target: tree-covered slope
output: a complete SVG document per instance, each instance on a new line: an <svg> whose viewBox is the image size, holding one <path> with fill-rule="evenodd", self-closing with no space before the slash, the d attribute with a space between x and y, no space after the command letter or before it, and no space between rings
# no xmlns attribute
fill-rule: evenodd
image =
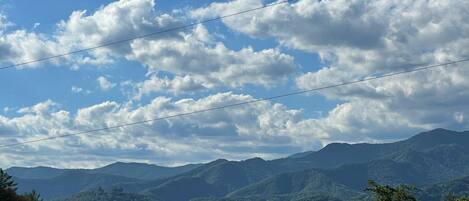
<svg viewBox="0 0 469 201"><path fill-rule="evenodd" d="M211 199L233 199L238 198L260 200L265 199L276 200L321 199L325 198L342 199L362 195L368 179L373 179L380 183L392 185L401 184L409 184L419 187L449 181L469 175L469 144L469 132L457 132L440 129L422 133L403 141L383 144L355 144L333 143L318 151L295 154L290 157L268 161L259 158L255 158L242 161L230 161L222 159L198 166L193 166L183 169L182 173L173 176L151 180L133 180L125 177L132 177L136 178L158 176L163 172L161 168L149 165L119 163L93 170L96 175L101 175L103 179L87 179L74 177L61 178L74 183L74 191L78 189L88 189L100 185L106 188L113 186L119 186L130 192L139 193L155 199L171 201L182 201L207 197ZM72 191L65 192L59 185L50 184L45 182L49 189L42 188L46 195L64 195ZM48 180L58 179L54 177ZM37 179L36 184L41 183ZM58 180L54 183L60 184Z"/></svg>
<svg viewBox="0 0 469 201"><path fill-rule="evenodd" d="M27 179L47 179L55 177L60 175L66 172L73 172L80 171L85 173L96 174L104 174L120 176L137 179L144 180L151 180L168 177L187 172L200 166L202 164L190 164L182 166L174 167L167 167L159 166L151 164L139 163L129 163L117 162L112 164L102 167L94 169L62 169L46 167L12 167L6 170L9 174L15 177Z"/></svg>
<svg viewBox="0 0 469 201"><path fill-rule="evenodd" d="M175 167L164 167L150 164L136 163L128 163L118 162L100 168L88 170L89 171L85 171L89 173L94 173L114 175L121 176L143 180L151 180L168 177L180 174L191 170L200 166L199 164L191 164L183 166Z"/></svg>
<svg viewBox="0 0 469 201"><path fill-rule="evenodd" d="M359 143L361 144L331 143L320 150L315 152L308 152L296 154L292 157L274 160L270 163L275 163L279 165L291 170L303 168L333 168L344 164L361 163L379 159L388 159L398 154L412 151L415 152L431 152L435 147L442 146L452 146L463 147L469 150L469 131L459 132L442 129L436 129L431 131L420 133L406 140L391 143L377 144ZM437 150L438 152L443 150Z"/></svg>
<svg viewBox="0 0 469 201"><path fill-rule="evenodd" d="M68 198L54 200L57 201L159 201L145 196L133 193L127 193L125 192L121 189L114 189L107 191L106 191L101 188L96 188L98 189L94 189L78 193Z"/></svg>
<svg viewBox="0 0 469 201"><path fill-rule="evenodd" d="M20 178L31 179L47 179L55 177L60 175L66 171L68 171L64 169L60 169L48 167L43 167L39 166L41 167L12 167L6 170L7 171L9 175Z"/></svg>
<svg viewBox="0 0 469 201"><path fill-rule="evenodd" d="M156 198L169 201L174 200L186 200L198 197L207 196L217 196L219 197L240 188L263 179L278 172L278 169L271 165L265 160L258 158L254 158L243 161L237 161L217 160L197 168L191 171L165 180L161 184L147 189L142 192ZM175 192L177 192L177 198L173 197ZM186 189L183 191L179 190L181 189Z"/></svg>
<svg viewBox="0 0 469 201"><path fill-rule="evenodd" d="M111 175L97 174L90 174L79 171L68 171L56 177L49 179L31 179L13 178L18 184L18 189L20 193L27 192L34 190L39 191L43 198L50 199L63 197L72 195L73 194L84 190L89 189L100 187L109 187L115 184L129 182L135 182L139 180L123 177Z"/></svg>
<svg viewBox="0 0 469 201"><path fill-rule="evenodd" d="M187 172L201 165L189 165L177 167L163 167L154 165L139 163L123 163L119 162L101 168L93 169L62 169L43 167L26 168L18 167L9 168L7 172L15 177L15 180L18 184L18 188L19 192L28 192L34 189L40 191L43 196L48 199L69 196L73 194L87 189L99 187L110 188L115 185L134 184L140 184L145 182L142 180L154 180L160 178L164 178ZM142 190L142 186L136 186L136 190Z"/></svg>
<svg viewBox="0 0 469 201"><path fill-rule="evenodd" d="M342 184L336 182L322 172L312 169L310 170L305 170L301 171L284 173L270 177L261 181L233 192L226 197L235 198L259 198L273 196L282 197L295 197L295 195L327 195L333 197L345 199L360 196L360 192L352 189Z"/></svg>

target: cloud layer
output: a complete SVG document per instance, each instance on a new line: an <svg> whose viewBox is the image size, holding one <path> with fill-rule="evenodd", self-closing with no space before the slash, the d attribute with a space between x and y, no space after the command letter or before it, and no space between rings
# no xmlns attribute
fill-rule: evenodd
<svg viewBox="0 0 469 201"><path fill-rule="evenodd" d="M469 41L469 4L462 0L438 1L329 1L301 0L294 3L280 5L257 12L224 19L223 24L230 29L253 39L274 39L279 47L257 50L248 46L235 50L231 49L206 27L201 25L194 28L134 41L97 50L84 55L52 60L52 64L71 64L77 67L84 64L101 65L124 59L140 63L146 70L145 80L127 82L133 89L132 100L121 102L107 101L73 111L63 110L60 104L50 100L17 110L17 117L0 116L1 142L7 143L115 125L255 99L255 95L218 92L222 86L230 89L251 85L271 87L288 80L293 81L297 89L309 89L412 68L416 65L433 64L469 57L468 47ZM65 162L56 166L92 166L116 160L134 160L172 164L210 160L219 157L237 159L259 156L271 158L303 150L317 149L329 142L380 142L401 139L417 132L438 127L461 130L468 130L469 64L464 63L428 71L325 90L318 92L329 100L339 103L322 118L306 118L311 111L291 109L288 104L264 102L231 109L223 110L118 129L96 135L86 135L28 145L1 155L0 160L10 164L25 165L51 165L60 160ZM239 0L211 4L206 7L191 10L187 16L176 13L158 14L153 0L121 0L102 7L94 12L76 11L57 25L57 30L53 36L21 30L8 30L11 25L5 16L0 15L0 52L3 60L15 62L93 45L181 25L187 20L200 20L261 6L262 0ZM319 55L322 65L316 70L301 73L294 54L285 54L287 48L311 55ZM201 90L216 92L203 98L172 98L165 96L151 96L156 93L175 95ZM103 91L120 86L103 77L98 77L96 83ZM50 160L50 153L62 153L58 160ZM138 103L143 96L149 96L150 103ZM43 67L38 64L25 67ZM84 91L75 87L77 93Z"/></svg>
<svg viewBox="0 0 469 201"><path fill-rule="evenodd" d="M181 77L196 81L184 82L184 88L177 84L167 84L161 87L170 91L180 92L224 86L231 87L238 87L248 84L266 86L276 84L283 81L297 69L294 58L275 49L265 49L257 52L251 47L245 47L239 50L232 50L228 48L213 35L201 24L190 29L184 30L179 30L95 49L86 53L67 56L56 60L51 60L53 64L66 64L75 69L86 64L99 66L113 63L117 59L125 59L138 62L147 67L149 77L147 83L155 81L155 73L162 72L171 74L175 80L170 80L166 77L157 77L161 80L165 79L170 83L181 83ZM187 16L181 16L176 13L158 14L155 10L155 0L121 0L106 5L92 13L82 10L73 12L68 19L57 23L55 34L51 36L44 36L39 33L17 30L0 35L0 51L4 60L11 63L18 63L96 46L177 27L185 24ZM19 67L21 68L42 67L41 62ZM142 93L136 95L149 94L153 90L139 89ZM142 83L134 83L135 87L149 85ZM0 21L4 25L5 18L1 16Z"/></svg>
<svg viewBox="0 0 469 201"><path fill-rule="evenodd" d="M254 38L274 38L280 44L287 47L318 54L325 65L318 70L304 73L296 78L296 85L302 89L314 88L412 68L419 65L440 63L469 57L467 49L469 29L468 17L468 4L460 0L443 1L328 1L302 0L295 3L280 5L268 10L251 15L245 15L236 19L227 19L223 21L229 28ZM464 89L469 85L465 78L469 75L465 63L426 72L422 72L355 85L327 90L319 92L326 97L344 102L336 107L322 122L320 131L339 136L351 135L354 140L357 136L370 134L371 139L390 139L398 137L397 132L409 133L415 130L442 127L457 129L467 129L467 94ZM193 10L192 16L202 18L223 15L235 9L247 7L252 4L259 5L261 1L236 0L228 3L213 3L209 7Z"/></svg>
<svg viewBox="0 0 469 201"><path fill-rule="evenodd" d="M84 156L88 155L97 158L101 163L122 160L158 161L159 163L172 165L180 163L206 161L221 157L237 159L259 156L270 158L283 156L285 152L293 152L321 146L319 138L309 131L313 123L301 119L301 111L289 109L284 105L268 102L262 102L254 104L164 120L93 133L89 135L81 135L49 141L27 144L20 149L11 149L2 153L3 162L0 166L41 164L59 166L72 166L85 162L75 159L77 152ZM80 109L76 112L61 110L60 105L50 100L19 110L20 116L11 118L0 116L0 129L2 133L2 143L13 143L35 139L78 132L97 128L108 127L178 114L246 101L253 100L251 96L247 95L228 93L220 93L199 99L183 99L175 100L165 97L156 97L151 103L137 107L109 101ZM32 156L45 154L60 153L62 162L54 160L40 161ZM73 163L67 163L74 160L77 164Z"/></svg>

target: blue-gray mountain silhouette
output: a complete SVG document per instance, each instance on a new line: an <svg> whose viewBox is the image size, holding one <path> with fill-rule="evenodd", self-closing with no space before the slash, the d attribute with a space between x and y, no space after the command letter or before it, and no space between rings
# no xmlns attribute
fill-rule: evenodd
<svg viewBox="0 0 469 201"><path fill-rule="evenodd" d="M146 170L145 166L141 167L142 172L135 172L127 165L116 164L109 167L88 172L86 174L106 175L121 178L108 182L103 182L103 188L119 187L130 193L140 194L155 200L175 201L198 200L354 200L365 200L370 197L363 192L369 178L385 184L411 184L424 190L435 189L428 199L433 199L445 192L444 188L448 187L456 191L460 189L468 189L469 182L464 183L469 175L469 149L469 132L458 132L442 129L438 129L422 133L403 141L381 144L356 144L332 143L320 150L295 154L289 157L267 161L260 158L255 158L242 161L230 161L221 159L195 167L191 167L176 175L152 180L143 180L144 175L159 175ZM55 172L51 171L52 179L60 179ZM79 181L79 178L67 178L67 181ZM28 183L28 180L20 180L20 190L23 183ZM47 178L46 176L29 174L35 177ZM48 195L52 189L40 193ZM87 181L96 185L97 181ZM35 188L40 189L40 181ZM116 171L113 167L121 167Z"/></svg>

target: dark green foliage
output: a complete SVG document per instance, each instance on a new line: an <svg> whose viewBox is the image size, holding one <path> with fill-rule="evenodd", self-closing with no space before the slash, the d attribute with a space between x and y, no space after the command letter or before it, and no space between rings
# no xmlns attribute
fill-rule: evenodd
<svg viewBox="0 0 469 201"><path fill-rule="evenodd" d="M44 200L40 197L40 193L39 195L34 189L31 193L26 193L28 194L23 195L24 200L27 201L42 201Z"/></svg>
<svg viewBox="0 0 469 201"><path fill-rule="evenodd" d="M11 189L0 189L0 200L3 201L24 201L22 197L18 195L17 195L15 191Z"/></svg>
<svg viewBox="0 0 469 201"><path fill-rule="evenodd" d="M17 184L13 181L11 176L6 173L6 172L2 170L4 169L0 169L0 189L4 190L9 189L16 191L16 186Z"/></svg>
<svg viewBox="0 0 469 201"><path fill-rule="evenodd" d="M75 193L88 189L98 188L96 187L103 186L110 187L115 184L129 182L134 182L139 180L129 178L110 175L93 174L89 174L78 171L69 171L71 172L66 172L60 176L49 179L30 179L14 178L18 182L19 192L22 193L30 192L35 189L39 191L46 200L50 199L64 197L69 196Z"/></svg>
<svg viewBox="0 0 469 201"><path fill-rule="evenodd" d="M446 196L444 201L469 201L469 197L464 196L460 197L455 196L451 193Z"/></svg>
<svg viewBox="0 0 469 201"><path fill-rule="evenodd" d="M410 194L411 187L410 187L406 185L400 185L396 187L392 187L388 185L381 185L372 180L369 180L368 183L369 187L364 191L367 191L372 192L376 201L416 201L416 198Z"/></svg>
<svg viewBox="0 0 469 201"><path fill-rule="evenodd" d="M10 176L5 172L1 168L0 170L0 201L43 201L38 193L34 190L30 193L28 193L24 195L18 195L16 192L16 184L13 180L11 176Z"/></svg>
<svg viewBox="0 0 469 201"><path fill-rule="evenodd" d="M453 200L459 198L463 198L469 196L469 177L466 177L458 179L449 181L436 184L429 186L424 187L420 193L419 191L417 195L420 200L430 201Z"/></svg>
<svg viewBox="0 0 469 201"><path fill-rule="evenodd" d="M178 178L158 186L154 188L151 188L143 192L144 193L158 199L168 201L181 201L188 200L192 198L214 196L219 197L223 195L222 190L216 186L208 183L204 180L200 178L194 177L184 177L182 178Z"/></svg>
<svg viewBox="0 0 469 201"><path fill-rule="evenodd" d="M331 196L323 195L309 195L298 194L294 195L285 195L265 196L261 196L245 198L200 198L192 199L189 201L346 201L344 200L338 199Z"/></svg>
<svg viewBox="0 0 469 201"><path fill-rule="evenodd" d="M218 160L211 162L186 173L170 178L169 178L158 184L146 189L143 193L150 195L153 197L164 200L173 201L188 200L193 198L213 196L220 197L240 188L261 180L280 171L266 161L259 158L254 158L243 161L235 162L237 161ZM186 189L183 191L179 190L181 189Z"/></svg>
<svg viewBox="0 0 469 201"><path fill-rule="evenodd" d="M240 189L229 194L228 196L233 198L250 197L259 197L278 196L276 197L287 195L288 200L295 198L296 199L304 200L304 197L309 197L312 195L326 195L344 199L360 196L363 193L361 193L334 181L319 171L315 170L305 170L303 171L289 172L270 177L259 182Z"/></svg>
<svg viewBox="0 0 469 201"><path fill-rule="evenodd" d="M57 200L58 201L157 201L157 200L141 195L133 193L128 193L124 192L124 190L120 188L115 188L109 191L106 191L101 188L96 188L98 189L91 190L84 192L79 193L69 198Z"/></svg>
<svg viewBox="0 0 469 201"><path fill-rule="evenodd" d="M12 177L10 176L5 172L1 169L0 170L0 200L5 201L21 201L21 197L16 194L16 185L12 179Z"/></svg>
<svg viewBox="0 0 469 201"><path fill-rule="evenodd" d="M344 200L373 200L368 196L360 196L361 192L367 185L367 180L372 179L391 186L399 186L394 189L396 199L413 200L405 194L409 189L398 184L407 184L420 186L425 184L445 181L458 178L468 174L469 155L465 154L469 149L469 132L460 133L441 129L436 130L420 134L408 140L387 144L359 144L355 145L343 144L332 144L317 152L309 152L292 157L267 162L271 167L285 173L278 175L269 176L262 180L248 185L228 194L228 198L221 199L232 199L261 200L268 197L274 200L280 199L291 200L291 195L322 194L340 198ZM425 195L434 193L425 189L418 193L418 199L426 201L441 200L442 196L446 191L435 192L432 199L426 199ZM461 188L452 188L454 192L461 192ZM314 176L307 176L312 172L317 172ZM305 169L309 170L294 171L298 169ZM325 167L320 170L316 167ZM352 196L355 192L356 198Z"/></svg>

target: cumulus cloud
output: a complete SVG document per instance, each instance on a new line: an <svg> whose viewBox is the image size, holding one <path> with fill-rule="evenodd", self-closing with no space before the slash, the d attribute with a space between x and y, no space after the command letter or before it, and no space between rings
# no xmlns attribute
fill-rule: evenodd
<svg viewBox="0 0 469 201"><path fill-rule="evenodd" d="M99 66L113 62L118 58L123 58L141 63L148 68L148 75L160 72L168 73L177 78L173 82L178 83L183 78L197 81L197 85L238 87L248 84L267 86L280 83L295 71L297 67L292 56L283 53L277 49L267 49L256 51L249 47L245 47L237 51L229 49L201 24L191 29L175 31L95 49L83 54L70 56L54 62L66 62L76 69L81 65L88 64ZM0 51L6 51L5 57L10 56L10 63L19 60L25 61L108 43L183 25L186 17L174 14L160 14L156 11L154 0L121 0L106 5L91 14L85 10L74 11L69 18L58 23L55 34L50 37L23 30L16 31L0 38ZM175 91L199 89L201 87L180 87ZM155 81L154 77L149 77L147 83ZM149 91L144 88L139 91ZM160 80L167 79L160 76ZM32 66L41 66L37 64Z"/></svg>
<svg viewBox="0 0 469 201"><path fill-rule="evenodd" d="M39 164L46 165L52 165L60 159L55 158L56 153L61 153L61 159L76 161L71 166L85 161L89 158L96 158L102 161L123 160L133 159L163 164L171 164L183 162L197 162L211 160L220 157L234 159L241 159L256 156L271 158L314 147L320 146L321 142L312 133L307 131L311 124L301 118L301 111L290 109L285 105L268 102L262 102L230 109L219 110L177 118L167 119L162 121L148 122L144 124L97 132L89 135L82 135L59 139L55 141L45 141L27 145L4 154L7 159L4 164L0 162L0 166L11 165L21 165L28 160L20 155L37 155L44 160L48 153L55 152L54 156L42 161L32 160L29 165ZM48 101L29 107L22 116L8 118L0 115L0 142L4 144L76 132L104 127L110 127L126 123L140 121L219 106L232 103L253 100L252 96L227 92L216 94L198 99L181 99L175 100L165 97L157 97L147 104L135 107L128 104L109 101L83 108L75 112L63 110L52 101ZM80 153L81 157L76 157L76 153ZM51 164L43 164L47 160Z"/></svg>
<svg viewBox="0 0 469 201"><path fill-rule="evenodd" d="M18 113L25 113L40 114L44 114L51 111L53 109L58 107L59 105L55 102L49 99L48 101L42 102L30 107L25 107L18 110Z"/></svg>
<svg viewBox="0 0 469 201"><path fill-rule="evenodd" d="M285 46L313 53L319 54L322 60L330 66L321 70L322 77L326 70L336 73L345 78L368 75L372 73L383 73L399 69L403 69L412 64L420 64L440 62L465 56L468 52L461 46L467 43L468 25L464 20L468 14L464 12L466 4L461 0L428 2L424 1L326 1L302 0L295 3L279 5L254 14L241 16L235 19L225 19L224 23L232 29L253 37L272 37ZM213 3L209 6L192 11L192 17L204 18L221 15L253 5L261 4L261 1L236 0L228 3ZM351 70L346 73L336 72L341 70Z"/></svg>
<svg viewBox="0 0 469 201"><path fill-rule="evenodd" d="M184 34L182 39L150 41L141 40L135 41L132 45L134 50L132 55L128 58L141 61L149 66L150 70L170 72L179 75L189 75L203 81L206 85L225 85L233 87L241 86L245 84L257 84L266 86L277 83L283 80L289 75L294 72L296 68L293 57L282 53L278 50L274 49L267 49L257 52L249 47L236 51L230 50L221 43L217 43L212 45L202 42L197 38L197 34Z"/></svg>
<svg viewBox="0 0 469 201"><path fill-rule="evenodd" d="M121 0L109 4L102 7L93 13L90 14L85 10L74 11L67 20L63 20L58 24L56 37L58 42L72 49L78 49L97 46L97 45L130 38L181 24L179 20L167 14L157 15L154 9L155 5L154 0ZM132 51L129 43L121 43L101 48L90 52L84 59L88 62L100 64L109 62L113 57L124 56ZM173 37L174 34L165 34L167 35L155 37L158 38Z"/></svg>
<svg viewBox="0 0 469 201"><path fill-rule="evenodd" d="M254 14L241 16L235 19L224 19L223 23L231 29L254 38L274 38L280 45L319 55L324 66L318 70L304 73L296 78L296 85L303 90L340 83L412 68L416 65L435 64L468 57L469 53L465 47L469 42L469 24L466 20L469 16L467 12L468 4L461 0L439 1L329 1L302 0L297 2L279 5ZM467 94L464 89L469 85L465 78L469 73L466 68L469 64L460 64L445 68L402 76L326 90L319 92L329 98L344 102L331 111L328 116L317 121L316 132L334 135L339 139L343 136L368 136L370 141L389 139L401 132L408 133L419 130L437 127L443 127L461 130L467 129L464 116L467 116ZM195 18L205 18L227 14L246 7L262 5L262 1L237 0L223 3L213 3L204 8L193 10L190 15Z"/></svg>
<svg viewBox="0 0 469 201"><path fill-rule="evenodd" d="M52 41L49 41L45 36L34 33L31 33L24 30L15 31L3 34L0 35L0 60L2 60L2 63L12 63L16 64L38 59L50 56L55 54L64 53L60 50L66 50L58 44ZM37 63L30 63L17 68L33 68L41 66ZM58 58L49 60L49 63L55 64L59 63L62 59Z"/></svg>
<svg viewBox="0 0 469 201"><path fill-rule="evenodd" d="M143 96L158 92L178 94L184 92L201 90L211 88L213 87L213 85L209 85L198 79L191 76L187 75L183 77L177 76L171 79L167 77L161 78L156 75L152 75L146 80L142 82L138 83L134 83L133 85L135 92L133 98L138 100Z"/></svg>
<svg viewBox="0 0 469 201"><path fill-rule="evenodd" d="M99 86L101 90L106 91L107 91L115 87L116 85L116 84L109 81L106 77L102 76L101 76L97 78L98 86Z"/></svg>
<svg viewBox="0 0 469 201"><path fill-rule="evenodd" d="M305 150L317 149L329 142L336 141L359 142L384 138L373 131L377 129L389 130L387 141L401 137L392 132L397 130L408 131L423 129L421 125L413 125L398 113L391 111L381 114L386 105L378 102L364 103L369 109L362 107L355 107L349 103L342 104L321 119L306 119L302 117L303 111L291 109L284 105L267 101L248 105L141 124L82 135L28 144L12 151L6 151L2 156L5 160L0 166L15 165L48 165L62 167L94 167L117 160L146 162L170 165L192 162L208 161L216 158L243 159L256 156L274 158ZM135 122L247 101L254 100L252 96L228 92L216 94L198 99L174 99L166 97L157 97L147 104L136 106L126 103L120 103L109 101L72 111L64 111L58 103L48 100L20 110L22 115L15 117L0 116L0 144L7 144L105 127L111 127L131 122ZM62 161L74 161L69 164ZM374 126L368 126L372 122Z"/></svg>
<svg viewBox="0 0 469 201"><path fill-rule="evenodd" d="M469 54L461 45L468 43L469 24L462 20L456 20L468 17L462 2L456 1L441 2L407 1L403 2L379 2L385 9L379 12L386 16L384 31L380 37L380 44L375 47L364 49L356 45L351 45L329 49L327 54L332 60L325 59L330 64L316 72L309 72L297 78L297 85L303 89L343 82L361 78L370 75L376 75L411 68L416 65L440 63L461 58L466 58ZM330 98L348 101L351 107L362 107L362 103L380 102L386 106L380 113L396 112L412 124L427 128L436 127L443 127L461 130L469 129L465 125L464 118L456 118L467 115L467 104L464 100L469 98L463 89L469 85L464 77L469 75L466 62L424 72L415 73L399 77L395 77L372 82L329 90L321 92ZM364 7L363 13L374 13L372 8ZM318 49L319 54L324 50ZM381 115L375 115L377 119ZM380 132L379 128L374 132Z"/></svg>
<svg viewBox="0 0 469 201"><path fill-rule="evenodd" d="M236 17L223 19L223 23L231 29L254 38L274 38L282 47L256 51L251 46L232 51L202 25L184 31L143 39L94 51L80 58L83 63L104 63L119 57L142 63L147 69L147 79L139 83L129 82L135 89L134 99L157 92L182 93L188 91L214 89L218 86L238 87L251 84L270 86L288 78L298 70L293 56L282 53L280 48L286 47L318 55L322 62L320 69L298 75L294 81L299 89L309 89L407 69L414 65L439 63L469 56L467 48L469 41L468 4L462 0L440 1L327 1L301 0ZM84 158L94 161L111 161L117 158L172 164L183 162L197 162L220 157L234 159L246 158L257 155L270 158L306 149L314 149L333 141L356 142L377 142L401 139L419 131L440 127L461 130L468 130L468 75L467 64L458 64L443 68L331 89L317 92L340 103L319 119L302 118L302 110L294 110L285 105L266 102L191 116L154 122L97 133L103 135L77 136L51 144L40 143L0 156L6 160L22 163L33 158L21 160L13 158L30 153L44 153L37 158L43 161L51 150L62 152L65 159L75 153L83 153L83 161L78 160L75 164L83 164ZM0 117L0 128L3 143L15 142L19 136L25 139L116 125L244 101L253 100L253 96L229 93L220 93L199 99L173 99L166 97L156 97L150 103L137 106L109 101L74 111L65 111L51 102L21 109L19 117ZM150 0L122 0L102 7L93 13L77 11L60 23L57 34L51 39L39 34L17 31L5 33L0 37L0 55L12 55L30 48L24 44L39 44L52 41L70 49L122 38L134 34L180 25L183 18L167 14L158 15L154 10L155 3ZM189 15L193 18L207 18L228 14L262 5L262 0L237 0L221 3L212 3L207 7L193 10ZM115 155L99 155L102 150L112 150ZM115 85L103 77L103 84L111 88ZM12 39L20 41L34 41L28 42L8 43ZM31 53L31 58L42 53Z"/></svg>

